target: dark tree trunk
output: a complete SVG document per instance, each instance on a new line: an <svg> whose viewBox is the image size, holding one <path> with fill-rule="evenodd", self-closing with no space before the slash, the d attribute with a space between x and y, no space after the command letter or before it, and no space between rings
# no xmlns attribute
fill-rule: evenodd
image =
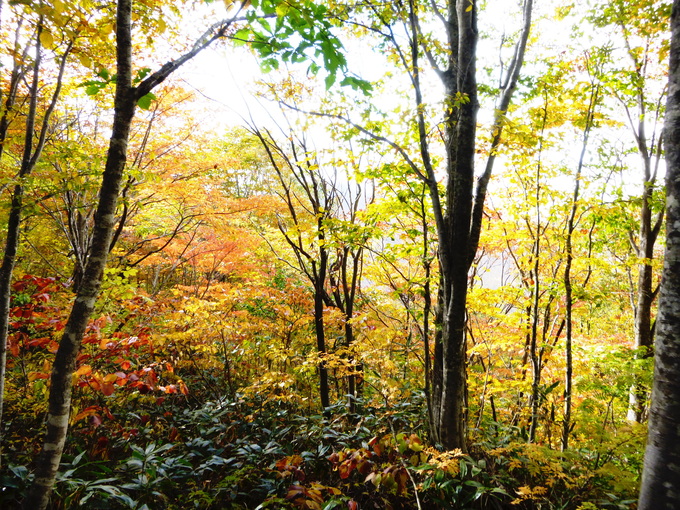
<svg viewBox="0 0 680 510"><path fill-rule="evenodd" d="M315 331L317 343L317 352L322 356L326 355L325 334L325 329L323 313L324 305L323 297L327 268L327 256L324 249L320 257L318 275L316 281L314 281L314 315ZM319 390L321 405L324 411L330 406L330 400L328 378L328 370L326 365L326 361L322 359L319 363L318 367L319 379Z"/></svg>
<svg viewBox="0 0 680 510"><path fill-rule="evenodd" d="M655 183L651 176L650 166L651 162L648 155L644 160L645 171L640 218L639 245L637 249L637 256L644 259L639 268L634 324L634 346L636 350L635 357L642 359L651 357L653 344L652 309L655 298L653 290L653 270L651 262L654 256L654 249L659 227L652 224L652 212L651 208L652 192ZM646 412L649 389L645 387L637 380L630 389L629 400L628 419L631 421L640 422L644 421ZM660 227L661 218L656 219Z"/></svg>
<svg viewBox="0 0 680 510"><path fill-rule="evenodd" d="M491 154L484 171L478 180L475 193L474 163L476 148L476 131L478 106L476 77L477 19L477 4L468 0L451 0L445 13L449 55L447 67L436 69L444 86L445 98L445 142L447 181L445 207L440 203L438 185L430 159L424 117L419 112L418 125L425 174L418 172L428 186L433 206L439 241L439 258L441 278L441 290L439 302L441 322L441 344L435 343L435 356L433 370L433 392L437 391L437 371L441 366L441 391L439 396L433 394L431 402L439 407L431 412L435 421L432 437L447 449L459 448L466 451L466 307L469 271L478 247L486 190L493 166L495 150L500 143L503 116L509 106L523 60L531 20L532 0L526 1L524 7L524 23L515 58L509 67L504 90L501 96L494 125ZM411 3L412 56L414 71L413 80L417 105L422 104L418 67L418 26L415 5Z"/></svg>
<svg viewBox="0 0 680 510"><path fill-rule="evenodd" d="M639 510L668 510L680 508L680 280L678 276L680 272L680 0L674 0L671 21L671 45L668 96L665 123L665 141L667 166L666 183L667 197L666 204L667 226L667 238L656 330L654 379L649 417L648 434L639 504Z"/></svg>
<svg viewBox="0 0 680 510"><path fill-rule="evenodd" d="M583 135L580 155L574 179L572 202L566 228L565 255L565 267L563 280L565 288L565 321L566 327L565 350L565 375L564 406L561 449L565 452L569 446L569 438L572 428L573 351L573 319L572 315L574 302L573 293L573 285L571 272L573 259L573 239L576 226L576 216L580 194L581 177L591 129L593 125L595 113L600 97L600 82L592 86ZM586 285L590 272L582 284Z"/></svg>

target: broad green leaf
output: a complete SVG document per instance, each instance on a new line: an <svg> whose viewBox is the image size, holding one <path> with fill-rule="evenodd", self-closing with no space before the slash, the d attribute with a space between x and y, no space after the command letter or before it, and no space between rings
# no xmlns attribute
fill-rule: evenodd
<svg viewBox="0 0 680 510"><path fill-rule="evenodd" d="M156 99L156 97L153 93L149 93L139 99L137 103L137 104L141 109L145 110L149 110L149 109L151 105L152 101Z"/></svg>

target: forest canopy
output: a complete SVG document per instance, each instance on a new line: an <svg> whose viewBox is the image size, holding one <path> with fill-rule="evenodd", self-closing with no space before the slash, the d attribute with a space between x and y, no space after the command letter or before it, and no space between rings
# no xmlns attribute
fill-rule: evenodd
<svg viewBox="0 0 680 510"><path fill-rule="evenodd" d="M234 0L0 1L0 246L0 507L9 508L185 509L441 509L636 509L640 487L652 389L657 309L665 245L666 151L664 145L672 1L662 0L516 1L474 0L394 1Z"/></svg>

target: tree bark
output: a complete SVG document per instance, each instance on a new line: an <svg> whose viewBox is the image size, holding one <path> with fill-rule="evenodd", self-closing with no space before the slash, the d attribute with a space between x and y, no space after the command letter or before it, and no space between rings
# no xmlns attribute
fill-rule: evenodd
<svg viewBox="0 0 680 510"><path fill-rule="evenodd" d="M680 281L677 276L680 272L680 0L674 0L671 21L671 45L668 94L665 123L665 138L667 169L666 179L667 197L666 202L667 232L665 256L657 319L655 350L655 365L648 433L639 503L639 510L668 510L680 508Z"/></svg>
<svg viewBox="0 0 680 510"><path fill-rule="evenodd" d="M565 267L563 280L565 288L565 319L566 327L565 350L565 374L564 407L561 450L566 451L569 446L569 438L572 428L572 398L573 376L573 320L572 315L574 302L573 293L573 284L571 272L573 257L573 240L576 223L576 216L580 194L581 177L591 129L593 125L595 113L600 97L600 85L598 80L597 84L591 83L592 86L582 139L581 151L574 179L574 185L572 197L572 202L568 219L565 244ZM583 284L587 283L588 276Z"/></svg>
<svg viewBox="0 0 680 510"><path fill-rule="evenodd" d="M322 356L326 355L325 332L325 327L323 313L324 305L323 300L324 286L326 278L327 268L327 256L324 249L320 257L318 275L317 279L313 282L314 286L314 315L315 331L317 343L317 352ZM319 363L318 367L319 379L319 391L322 409L326 412L326 410L330 405L330 401L328 377L328 370L326 362L323 358Z"/></svg>

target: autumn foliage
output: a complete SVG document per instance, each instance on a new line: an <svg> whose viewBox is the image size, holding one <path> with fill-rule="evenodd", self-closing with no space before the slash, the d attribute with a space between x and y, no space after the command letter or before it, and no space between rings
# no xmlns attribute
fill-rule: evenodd
<svg viewBox="0 0 680 510"><path fill-rule="evenodd" d="M228 127L190 81L169 80L138 100L107 266L73 369L69 434L50 504L53 509L496 509L634 509L640 480L652 373L651 347L662 250L663 190L656 178L663 161L659 130L663 117L668 1L602 1L587 7L546 4L529 45L529 72L519 80L513 106L500 113L491 103L504 93L492 70L498 58L478 56L479 138L471 159L497 161L482 217L481 236L467 275L462 354L464 448L445 449L435 431L443 385L444 279L440 268L441 248L436 199L444 200L445 120L469 102L468 96L403 98L414 84L430 89L424 61L440 66L449 59L431 24L443 18L437 2L223 2L134 2L134 85L142 84L168 46L189 47L194 33L181 20L216 9L239 14L224 38L254 50L271 74L255 86L267 120L252 111L242 127ZM3 47L0 122L0 222L5 233L20 183L22 218L10 285L4 406L0 424L0 508L20 508L35 477L55 357L95 239L95 208L111 125L114 87L113 10L105 4L12 2L2 10ZM359 80L322 28L377 49L379 79ZM25 123L30 114L45 121L44 146L29 173L17 173L28 140L40 139L40 130ZM552 35L560 22L578 35L555 56ZM490 15L480 33L484 44L506 30ZM28 73L41 68L34 84L41 92L31 111ZM607 34L609 44L581 37L585 26ZM499 41L502 65L515 33ZM466 14L485 2L457 2ZM418 35L412 42L394 28ZM36 63L35 49L47 59ZM432 166L434 181L422 169Z"/></svg>

